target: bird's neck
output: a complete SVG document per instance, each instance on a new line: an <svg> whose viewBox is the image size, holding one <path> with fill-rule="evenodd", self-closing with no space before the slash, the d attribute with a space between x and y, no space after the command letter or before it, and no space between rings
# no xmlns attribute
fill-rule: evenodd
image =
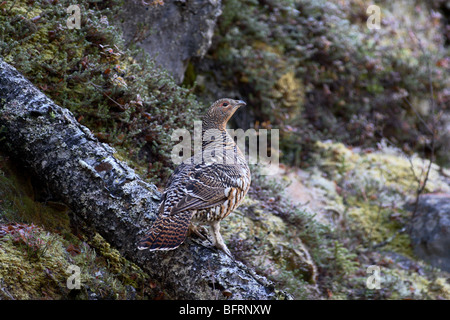
<svg viewBox="0 0 450 320"><path fill-rule="evenodd" d="M229 134L224 125L223 129L216 126L212 126L208 123L203 122L202 129L202 152L207 154L207 155L219 153L222 154L222 161L227 164L246 163L244 157L242 153L239 149L232 136Z"/></svg>
<svg viewBox="0 0 450 320"><path fill-rule="evenodd" d="M202 133L206 132L208 130L213 130L226 131L226 123L222 123L214 121L214 120L209 117L207 117L203 119L202 124Z"/></svg>
<svg viewBox="0 0 450 320"><path fill-rule="evenodd" d="M212 147L213 145L217 145L219 146L233 144L234 142L233 138L230 136L226 129L220 129L216 127L202 127L202 146L205 147Z"/></svg>

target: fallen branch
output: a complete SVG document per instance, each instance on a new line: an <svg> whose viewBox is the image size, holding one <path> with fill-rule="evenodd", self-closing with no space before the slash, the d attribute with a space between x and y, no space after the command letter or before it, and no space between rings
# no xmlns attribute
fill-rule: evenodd
<svg viewBox="0 0 450 320"><path fill-rule="evenodd" d="M70 111L58 106L35 87L16 70L0 58L0 128L3 127L2 136L2 148L28 168L46 185L53 195L65 202L82 222L99 233L125 257L138 265L154 279L160 282L169 296L175 299L209 299L226 296L232 299L274 299L276 295L274 287L270 282L239 262L234 261L226 255L188 239L180 248L174 251L162 252L137 251L136 241L154 220L159 198L159 194L154 186L144 181L128 166L114 157L115 150L106 144L99 142L88 129L77 122Z"/></svg>

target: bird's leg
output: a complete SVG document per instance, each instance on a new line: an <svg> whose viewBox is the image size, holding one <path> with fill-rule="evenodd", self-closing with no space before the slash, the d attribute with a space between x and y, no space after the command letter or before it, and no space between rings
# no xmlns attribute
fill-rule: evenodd
<svg viewBox="0 0 450 320"><path fill-rule="evenodd" d="M208 240L207 236L204 235L205 232L202 233L202 231L205 231L203 227L200 227L200 228L191 223L189 227L189 234L194 234L196 235L203 240Z"/></svg>
<svg viewBox="0 0 450 320"><path fill-rule="evenodd" d="M213 246L223 251L229 256L233 258L232 254L231 253L225 244L223 239L220 233L220 221L215 221L210 224L210 227L211 225L210 231L213 241Z"/></svg>

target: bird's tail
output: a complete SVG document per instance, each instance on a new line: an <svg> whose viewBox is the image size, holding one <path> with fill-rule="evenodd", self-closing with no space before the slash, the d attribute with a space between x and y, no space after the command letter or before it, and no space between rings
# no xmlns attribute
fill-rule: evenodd
<svg viewBox="0 0 450 320"><path fill-rule="evenodd" d="M172 216L166 217L158 218L147 233L138 243L138 249L143 250L147 249L151 251L158 250L172 250L177 248L184 242L189 226L191 217L188 214L188 217L170 217Z"/></svg>

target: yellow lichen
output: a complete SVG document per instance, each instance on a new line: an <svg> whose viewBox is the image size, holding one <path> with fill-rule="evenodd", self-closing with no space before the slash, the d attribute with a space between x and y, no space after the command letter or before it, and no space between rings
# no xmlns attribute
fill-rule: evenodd
<svg viewBox="0 0 450 320"><path fill-rule="evenodd" d="M431 281L428 288L430 292L433 292L436 296L436 297L441 299L450 300L450 285L445 278L441 277L437 277L434 281Z"/></svg>
<svg viewBox="0 0 450 320"><path fill-rule="evenodd" d="M296 110L289 109L293 112L299 113L300 109L299 106L303 105L304 97L304 87L300 79L296 78L293 71L289 71L280 77L276 83L271 95L275 98L280 99L282 104L289 108L299 107Z"/></svg>
<svg viewBox="0 0 450 320"><path fill-rule="evenodd" d="M380 284L382 288L389 288L392 292L391 299L403 299L407 298L412 299L443 299L447 300L450 299L450 286L447 284L445 279L441 277L431 280L416 272L406 271L408 270L382 268L381 275L381 282Z"/></svg>

